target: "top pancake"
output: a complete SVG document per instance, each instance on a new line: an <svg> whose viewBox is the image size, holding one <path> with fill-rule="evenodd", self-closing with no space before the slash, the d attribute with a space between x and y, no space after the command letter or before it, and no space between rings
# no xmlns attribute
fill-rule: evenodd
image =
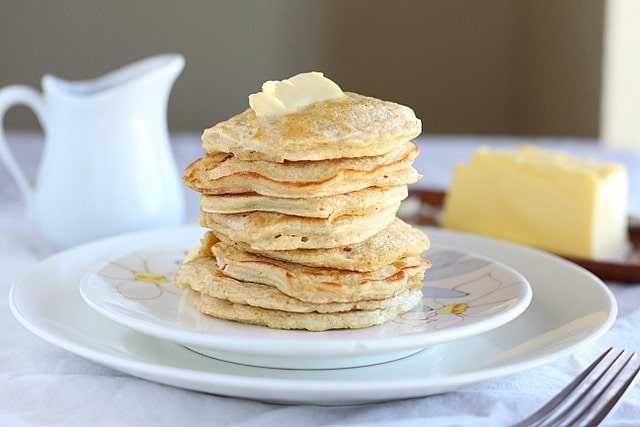
<svg viewBox="0 0 640 427"><path fill-rule="evenodd" d="M329 100L315 103L295 113L279 115L256 116L253 110L249 109L204 131L202 138L204 149L211 153L223 152L230 153L243 160L264 160L276 162L307 160L321 160L350 157L376 156L390 152L400 147L405 142L419 135L421 131L421 123L411 108L387 101L346 92L344 98Z"/></svg>

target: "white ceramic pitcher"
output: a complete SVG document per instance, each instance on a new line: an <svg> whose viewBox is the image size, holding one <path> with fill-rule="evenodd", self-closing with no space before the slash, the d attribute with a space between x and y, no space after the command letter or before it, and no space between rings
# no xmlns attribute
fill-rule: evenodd
<svg viewBox="0 0 640 427"><path fill-rule="evenodd" d="M180 55L170 54L151 57L132 64L93 80L71 82L46 74L42 80L42 93L28 86L14 85L0 89L0 122L8 108L21 103L33 109L46 137L35 185L29 181L6 143L4 129L0 128L0 158L17 183L26 200L28 216L49 242L60 249L82 242L119 233L149 228L182 224L184 213L183 190L170 146L166 115L169 96L174 82L184 67L184 58Z"/></svg>

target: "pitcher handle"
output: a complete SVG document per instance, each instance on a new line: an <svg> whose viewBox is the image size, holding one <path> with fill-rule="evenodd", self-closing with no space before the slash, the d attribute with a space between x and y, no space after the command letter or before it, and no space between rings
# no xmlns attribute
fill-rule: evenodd
<svg viewBox="0 0 640 427"><path fill-rule="evenodd" d="M6 140L3 122L5 113L11 108L18 105L24 105L32 109L43 129L45 129L45 108L42 94L36 90L28 86L22 85L12 85L0 89L0 160L8 170L10 174L16 182L26 201L29 207L33 196L33 186L26 177L26 175L13 154Z"/></svg>

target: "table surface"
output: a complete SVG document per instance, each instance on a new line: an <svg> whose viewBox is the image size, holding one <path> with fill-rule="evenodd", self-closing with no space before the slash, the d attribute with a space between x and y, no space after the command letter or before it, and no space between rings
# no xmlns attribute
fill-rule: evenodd
<svg viewBox="0 0 640 427"><path fill-rule="evenodd" d="M515 422L535 410L565 385L605 349L612 346L640 352L640 285L608 283L619 304L619 315L611 330L594 342L582 346L572 355L524 372L470 386L445 394L407 400L364 405L329 407L309 405L282 405L217 396L170 387L133 377L97 364L58 348L30 333L13 318L9 309L8 298L10 287L22 275L54 252L40 237L26 218L24 202L17 187L5 169L0 167L0 321L4 327L0 339L0 426L46 425L50 426L101 425L136 426L142 424L160 426L236 425L241 426L290 425L359 425L502 426ZM466 160L479 144L505 146L524 143L533 143L590 157L624 163L630 175L629 205L630 213L640 216L640 154L604 149L593 141L499 137L426 136L418 139L422 151L414 166L425 176L418 186L447 189L454 162ZM40 134L27 132L8 132L9 145L29 177L35 177L43 142ZM640 386L636 385L605 424L613 426L636 425L640 419ZM178 167L182 169L202 154L198 134L172 134L172 144ZM198 195L185 189L188 224L197 222Z"/></svg>

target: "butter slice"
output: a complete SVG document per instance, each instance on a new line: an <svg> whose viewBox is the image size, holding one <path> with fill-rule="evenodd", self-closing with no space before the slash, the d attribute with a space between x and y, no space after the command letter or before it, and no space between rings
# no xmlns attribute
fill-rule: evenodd
<svg viewBox="0 0 640 427"><path fill-rule="evenodd" d="M318 72L302 73L283 81L267 81L262 86L262 92L256 93L249 96L249 104L257 116L290 114L314 103L322 101L344 97L344 93L338 85Z"/></svg>
<svg viewBox="0 0 640 427"><path fill-rule="evenodd" d="M442 225L447 228L491 236L520 243L563 255L600 259L618 259L628 247L627 232L627 196L628 180L626 170L622 165L601 162L573 157L563 153L538 149L533 146L522 146L515 150L501 151L484 148L477 150L469 163L456 165L450 189L445 200Z"/></svg>

